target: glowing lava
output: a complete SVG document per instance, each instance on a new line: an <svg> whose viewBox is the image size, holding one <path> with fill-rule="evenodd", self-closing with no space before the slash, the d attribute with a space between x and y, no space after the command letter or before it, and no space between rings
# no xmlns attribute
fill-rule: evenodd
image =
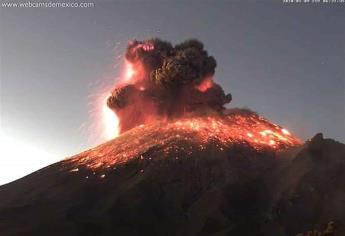
<svg viewBox="0 0 345 236"><path fill-rule="evenodd" d="M299 145L301 142L295 137L291 135L289 131L275 124L270 123L270 122L254 113L245 115L243 114L234 114L224 117L207 117L184 119L171 123L166 127L169 129L173 129L185 132L195 132L201 142L205 144L211 141L216 141L225 146L229 144L238 142L242 143L246 143L258 150L263 148L282 149L292 146Z"/></svg>
<svg viewBox="0 0 345 236"><path fill-rule="evenodd" d="M270 150L272 151L281 150L300 145L302 142L285 129L252 112L245 110L237 109L229 114L221 116L210 116L186 118L168 121L159 121L146 125L141 125L126 132L111 142L85 152L69 160L77 165L81 165L91 169L98 169L109 168L115 165L126 162L132 159L149 159L148 153L157 152L156 154L162 158L177 157L187 156L204 150L210 148L223 152L230 149L235 145L242 145L249 146L258 151Z"/></svg>

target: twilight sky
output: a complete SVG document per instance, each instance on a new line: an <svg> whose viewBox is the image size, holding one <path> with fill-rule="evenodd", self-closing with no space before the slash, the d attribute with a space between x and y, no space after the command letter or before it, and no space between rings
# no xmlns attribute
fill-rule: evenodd
<svg viewBox="0 0 345 236"><path fill-rule="evenodd" d="M90 117L90 113L95 115L95 97L112 85L121 71L122 60L120 55L124 52L128 40L157 37L176 43L189 38L196 38L202 41L209 53L215 57L218 63L214 79L233 95L233 101L228 107L244 106L252 109L288 129L304 140L321 131L326 136L345 142L345 4L285 4L281 1L233 1L229 0L211 1L173 1L116 0L112 1L95 1L95 8L0 8L0 50L1 60L0 69L1 87L0 174L0 185L69 155L75 154L102 141L98 125L94 123L97 116Z"/></svg>

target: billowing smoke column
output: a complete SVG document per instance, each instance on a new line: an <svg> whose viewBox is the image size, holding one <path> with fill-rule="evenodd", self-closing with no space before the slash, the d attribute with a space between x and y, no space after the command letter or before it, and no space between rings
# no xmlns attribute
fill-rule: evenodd
<svg viewBox="0 0 345 236"><path fill-rule="evenodd" d="M211 56L209 56L202 43L196 40L188 40L175 46L168 42L157 39L151 39L143 41L130 41L125 55L128 68L125 77L125 81L116 87L107 101L107 105L116 113L120 121L120 132L123 132L141 124L149 123L158 119L167 119L206 114L215 113L222 113L225 108L224 105L230 102L232 98L230 94L225 94L222 88L213 81L216 65L216 60Z"/></svg>

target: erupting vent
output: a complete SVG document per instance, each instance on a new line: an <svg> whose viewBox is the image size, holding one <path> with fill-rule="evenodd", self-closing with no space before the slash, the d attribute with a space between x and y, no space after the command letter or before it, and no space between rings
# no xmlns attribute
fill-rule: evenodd
<svg viewBox="0 0 345 236"><path fill-rule="evenodd" d="M214 81L216 61L204 48L203 44L197 40L189 40L176 45L156 38L142 41L130 41L125 56L125 66L124 73L107 99L103 111L104 121L108 136L112 138L119 134L116 139L99 147L85 152L69 160L78 166L73 165L73 171L77 170L80 165L94 170L98 169L113 168L117 164L126 162L132 159L149 159L154 154L162 158L175 158L184 157L210 148L219 152L225 152L234 145L240 144L249 146L258 151L268 150L273 151L295 146L301 143L297 138L292 135L285 129L272 123L253 112L243 109L226 110L226 106L232 99L231 94L225 93L221 86Z"/></svg>

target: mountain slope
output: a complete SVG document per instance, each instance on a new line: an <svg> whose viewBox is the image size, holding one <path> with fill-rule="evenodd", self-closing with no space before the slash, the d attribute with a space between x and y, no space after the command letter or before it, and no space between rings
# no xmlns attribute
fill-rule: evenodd
<svg viewBox="0 0 345 236"><path fill-rule="evenodd" d="M229 115L227 119L213 126L203 126L202 122L192 123L177 123L166 125L159 123L149 126L135 128L116 139L58 163L51 165L15 182L0 187L0 235L266 235L293 235L315 228L322 229L330 221L335 221L339 227L336 235L344 235L343 219L345 219L345 191L343 185L345 178L345 145L332 140L324 139L319 135L302 146L292 137L279 144L280 136L270 134L275 143L269 141L260 145L248 138L255 138L256 132L263 132L256 128L264 124L264 131L268 127L279 129L266 121L250 120ZM253 134L248 136L235 132L240 124L243 132Z"/></svg>

